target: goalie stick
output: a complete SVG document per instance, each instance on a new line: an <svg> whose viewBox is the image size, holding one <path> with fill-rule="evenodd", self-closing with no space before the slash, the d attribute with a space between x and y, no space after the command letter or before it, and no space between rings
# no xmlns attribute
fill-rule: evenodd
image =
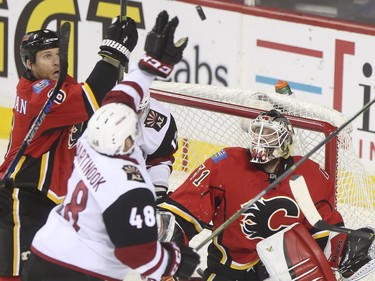
<svg viewBox="0 0 375 281"><path fill-rule="evenodd" d="M64 82L67 74L68 62L68 50L70 31L70 22L65 22L62 26L60 32L59 46L60 68L59 76L54 88L51 94L45 103L38 115L35 119L20 147L16 154L9 165L0 182L0 188L4 188L4 187L9 185L13 185L13 181L10 178L20 160L45 118L48 113Z"/></svg>
<svg viewBox="0 0 375 281"><path fill-rule="evenodd" d="M328 230L336 232L343 233L350 235L372 240L375 239L375 234L357 230L350 229L342 227L329 224L323 220L321 216L315 206L310 195L306 182L303 176L299 175L293 175L289 181L290 187L295 198L300 208L304 214L306 218L311 225L317 229L324 230Z"/></svg>
<svg viewBox="0 0 375 281"><path fill-rule="evenodd" d="M219 226L205 239L197 246L196 246L195 250L198 251L202 248L215 237L218 235L227 227L232 223L242 214L248 209L257 201L271 190L283 180L286 178L317 151L326 144L330 141L337 135L349 124L361 114L369 109L371 105L375 103L375 99L373 99L364 106L355 114L334 131L332 132L322 141L297 162L293 164L290 168L282 173L279 177L243 206L242 208L237 211L223 223Z"/></svg>

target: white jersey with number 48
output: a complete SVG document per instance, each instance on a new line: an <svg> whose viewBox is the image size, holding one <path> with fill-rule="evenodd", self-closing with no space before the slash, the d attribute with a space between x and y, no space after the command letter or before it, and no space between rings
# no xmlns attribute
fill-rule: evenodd
<svg viewBox="0 0 375 281"><path fill-rule="evenodd" d="M134 152L127 156L110 156L102 155L93 150L87 142L85 133L80 139L77 145L77 152L74 162L74 171L69 181L68 190L64 203L55 207L50 213L47 223L37 234L32 244L33 252L54 263L67 266L72 269L100 278L110 280L123 280L127 273L130 266L148 277L159 280L167 265L168 255L165 250L157 240L157 226L155 218L155 199L154 188L145 167L141 152L137 146ZM139 165L135 159L142 159L138 162L143 164ZM154 266L160 264L159 268Z"/></svg>

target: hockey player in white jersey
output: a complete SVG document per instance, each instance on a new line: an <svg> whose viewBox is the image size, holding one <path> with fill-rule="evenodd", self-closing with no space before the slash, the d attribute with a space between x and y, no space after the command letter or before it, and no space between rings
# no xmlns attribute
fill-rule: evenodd
<svg viewBox="0 0 375 281"><path fill-rule="evenodd" d="M87 129L78 142L73 172L68 184L68 192L63 203L52 210L46 224L36 235L32 244L32 253L25 266L22 277L22 281L69 281L88 280L92 281L103 280L123 280L131 267L148 280L160 280L162 276L173 275L183 278L190 278L199 263L199 256L189 247L172 243L161 243L157 241L157 226L155 214L156 205L154 188L139 148L136 144L139 134L138 117L132 108L120 103L109 103L98 110L89 121Z"/></svg>
<svg viewBox="0 0 375 281"><path fill-rule="evenodd" d="M137 65L133 66L123 81L116 86L107 94L102 106L90 120L86 131L77 144L77 153L74 163L74 170L69 182L68 191L64 203L52 210L45 226L37 233L32 245L32 253L25 266L22 276L23 281L72 281L123 280L130 268L136 270L145 278L151 280L160 280L162 276L174 275L178 277L190 278L199 262L199 257L191 248L171 243L158 243L157 238L157 225L155 215L155 188L146 167L138 139L140 127L137 121L136 112L140 113L140 104L147 96L150 85L156 76L168 77L175 64L181 60L183 51L187 44L187 38L182 38L175 44L173 40L178 21L176 17L168 21L168 14L164 11L158 15L155 27L147 36L145 48L146 54Z"/></svg>
<svg viewBox="0 0 375 281"><path fill-rule="evenodd" d="M157 100L150 97L149 88L156 76L165 78L172 72L174 65L182 59L182 53L187 43L187 38L181 38L175 45L174 40L174 32L179 22L176 16L168 22L168 15L166 11L162 11L157 17L155 25L151 31L147 36L145 46L146 55L135 65L131 65L129 73L125 76L124 80L112 89L104 99L102 105L113 101L124 103L132 107L140 115L141 129L142 133L138 143L146 160L146 164L156 190L157 199L157 203L162 202L167 195L169 178L172 171L172 165L175 161L174 154L178 150L177 133L177 128L175 120L168 110Z"/></svg>
<svg viewBox="0 0 375 281"><path fill-rule="evenodd" d="M177 131L177 126L173 116L160 102L153 98L148 93L141 103L140 109L141 135L138 142L146 161L146 166L155 188L157 199L157 204L162 203L167 196L169 185L169 178L172 171L172 166L175 160L174 155L178 148Z"/></svg>

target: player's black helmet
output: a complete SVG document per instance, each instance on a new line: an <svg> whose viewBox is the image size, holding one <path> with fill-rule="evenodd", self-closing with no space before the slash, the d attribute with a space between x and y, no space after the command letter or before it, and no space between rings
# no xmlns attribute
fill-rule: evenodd
<svg viewBox="0 0 375 281"><path fill-rule="evenodd" d="M288 119L275 109L260 114L251 122L249 130L250 140L250 144L251 162L256 163L266 163L276 158L288 158L291 154L294 141L294 131L292 126Z"/></svg>
<svg viewBox="0 0 375 281"><path fill-rule="evenodd" d="M55 48L59 48L59 38L55 32L47 29L43 29L41 30L29 32L23 37L20 48L20 53L22 61L26 68L26 61L28 58L31 62L35 63L36 54L38 51L48 49Z"/></svg>

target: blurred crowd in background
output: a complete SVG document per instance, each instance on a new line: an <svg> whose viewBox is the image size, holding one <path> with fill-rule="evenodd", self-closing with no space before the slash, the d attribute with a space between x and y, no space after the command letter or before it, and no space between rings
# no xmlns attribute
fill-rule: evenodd
<svg viewBox="0 0 375 281"><path fill-rule="evenodd" d="M366 24L375 25L375 0L218 0L221 2L234 3L252 6L259 6L282 9L298 13L302 13L327 17L336 19L349 21Z"/></svg>

